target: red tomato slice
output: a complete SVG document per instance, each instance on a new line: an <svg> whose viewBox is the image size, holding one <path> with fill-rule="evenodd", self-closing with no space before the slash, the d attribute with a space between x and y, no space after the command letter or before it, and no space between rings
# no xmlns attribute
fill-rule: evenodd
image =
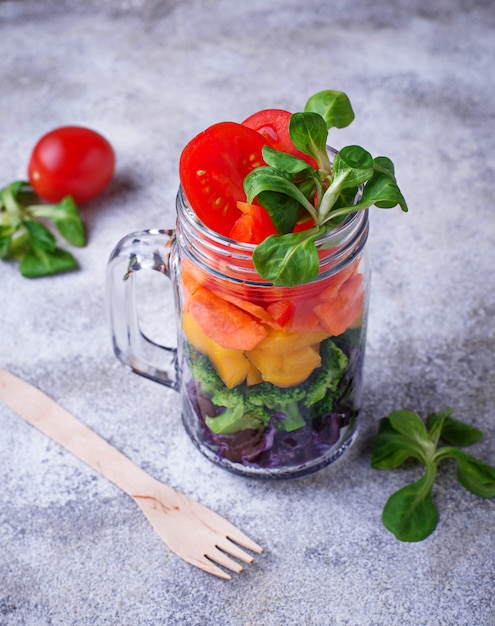
<svg viewBox="0 0 495 626"><path fill-rule="evenodd" d="M277 150L291 154L304 160L316 169L317 165L316 161L311 157L298 150L294 145L290 139L289 126L290 119L292 114L287 111L279 109L266 109L255 113L242 122L242 124L260 133L267 141L271 147Z"/></svg>
<svg viewBox="0 0 495 626"><path fill-rule="evenodd" d="M294 313L295 309L294 303L287 299L274 302L267 307L267 311L271 316L276 323L282 327L286 325L292 317Z"/></svg>
<svg viewBox="0 0 495 626"><path fill-rule="evenodd" d="M301 232L309 229L313 227L314 226L314 222L313 218L311 218L301 223L296 224L293 230L294 233L299 232Z"/></svg>
<svg viewBox="0 0 495 626"><path fill-rule="evenodd" d="M265 209L259 205L242 202L238 202L237 206L242 213L234 225L229 235L231 239L242 242L259 244L270 235L277 234L277 232L270 217Z"/></svg>
<svg viewBox="0 0 495 626"><path fill-rule="evenodd" d="M243 214L238 218L229 234L229 238L239 242L252 243L253 241L254 220L252 216L248 214Z"/></svg>
<svg viewBox="0 0 495 626"><path fill-rule="evenodd" d="M263 164L262 149L267 143L263 136L248 127L232 122L221 122L209 127L191 140L185 147L181 155L179 167L180 179L185 195L196 214L203 223L213 230L228 237L241 212L237 206L237 202L246 200L243 184L244 179L251 170Z"/></svg>

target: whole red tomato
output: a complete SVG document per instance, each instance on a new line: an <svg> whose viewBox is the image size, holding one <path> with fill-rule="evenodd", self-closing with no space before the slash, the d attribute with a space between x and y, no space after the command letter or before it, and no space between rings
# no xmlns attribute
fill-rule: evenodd
<svg viewBox="0 0 495 626"><path fill-rule="evenodd" d="M34 147L28 166L28 175L30 183L36 193L45 201L56 203L66 196L71 195L77 204L90 200L100 193L109 183L113 175L115 167L115 156L112 146L102 135L90 129L77 126L65 126L53 130L42 137Z"/></svg>

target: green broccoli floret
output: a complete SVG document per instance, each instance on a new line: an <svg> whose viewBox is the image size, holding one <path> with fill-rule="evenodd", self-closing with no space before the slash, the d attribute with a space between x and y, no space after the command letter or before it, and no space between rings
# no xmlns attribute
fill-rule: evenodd
<svg viewBox="0 0 495 626"><path fill-rule="evenodd" d="M226 386L218 375L213 365L207 356L200 352L190 348L189 363L192 376L196 381L200 383L201 391L204 395L211 396L217 392L221 392Z"/></svg>
<svg viewBox="0 0 495 626"><path fill-rule="evenodd" d="M289 388L281 388L269 382L262 382L248 389L247 401L250 406L255 407L264 407L270 415L277 413L284 414L284 418L280 420L280 426L285 430L289 432L305 426L306 423L300 411L299 403L305 396L305 390L300 386Z"/></svg>
<svg viewBox="0 0 495 626"><path fill-rule="evenodd" d="M224 388L215 391L211 398L212 403L220 407L226 407L226 410L216 417L207 417L205 421L210 430L218 434L231 434L246 429L257 429L268 424L270 416L264 407L261 406L251 405L248 401L245 390L238 388L230 389L224 386Z"/></svg>
<svg viewBox="0 0 495 626"><path fill-rule="evenodd" d="M312 415L316 416L323 415L331 411L338 392L338 386L348 362L348 358L343 351L334 344L332 340L328 339L320 344L320 353L322 365L314 372L309 382L303 404L310 409Z"/></svg>
<svg viewBox="0 0 495 626"><path fill-rule="evenodd" d="M277 427L290 433L307 425L302 413L309 407L311 412L318 415L331 409L339 380L347 364L347 356L331 342L321 343L322 365L315 373L309 386L300 385L288 388L281 388L267 381L251 386L243 384L231 389L227 387L219 377L207 356L197 351L190 351L190 366L192 375L200 384L202 393L208 397L215 406L226 408L217 416L207 416L204 420L211 431L218 434L231 434L246 429L266 427L274 415L278 413ZM322 407L323 403L328 403L331 408Z"/></svg>
<svg viewBox="0 0 495 626"><path fill-rule="evenodd" d="M229 388L224 385L223 384L222 388L216 389L211 396L211 400L214 405L230 408L234 408L240 405L244 405L244 396L238 388Z"/></svg>
<svg viewBox="0 0 495 626"><path fill-rule="evenodd" d="M232 434L247 429L258 429L264 426L264 420L249 411L243 403L241 403L235 406L227 408L223 413L215 417L206 417L205 422L209 429L216 434Z"/></svg>
<svg viewBox="0 0 495 626"><path fill-rule="evenodd" d="M227 409L218 416L206 416L205 422L209 429L216 434L231 434L246 429L257 429L269 423L270 416L262 406L250 406L246 401L246 395L239 387L231 389L226 386L218 375L213 365L207 356L197 350L190 350L190 367L192 376L200 385L202 394L210 398L211 402L218 407L223 407Z"/></svg>
<svg viewBox="0 0 495 626"><path fill-rule="evenodd" d="M299 386L286 388L282 388L265 381L248 388L248 399L249 403L258 406L264 406L270 409L274 409L292 402L297 402L305 397L306 393L304 389Z"/></svg>

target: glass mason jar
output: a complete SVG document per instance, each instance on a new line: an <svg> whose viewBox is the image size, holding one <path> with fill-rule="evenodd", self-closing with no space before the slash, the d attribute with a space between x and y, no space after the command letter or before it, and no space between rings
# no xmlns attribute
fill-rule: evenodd
<svg viewBox="0 0 495 626"><path fill-rule="evenodd" d="M333 231L317 240L320 262L318 277L310 283L290 288L275 286L258 276L251 259L255 245L236 242L214 232L198 220L179 188L176 230L150 230L128 235L116 247L108 263L108 293L115 354L134 371L175 389L181 395L183 424L191 440L205 456L222 467L245 476L279 479L305 476L334 462L349 448L357 435L361 400L370 275L365 243L368 235L368 211L352 213ZM146 303L137 302L132 282L141 269L157 270L170 278L174 287L178 342L176 348L158 346L141 332L138 309Z"/></svg>

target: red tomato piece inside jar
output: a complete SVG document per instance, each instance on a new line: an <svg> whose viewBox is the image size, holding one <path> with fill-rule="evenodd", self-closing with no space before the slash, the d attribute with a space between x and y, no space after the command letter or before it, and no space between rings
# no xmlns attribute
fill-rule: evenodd
<svg viewBox="0 0 495 626"><path fill-rule="evenodd" d="M257 112L245 119L242 124L260 133L267 141L272 148L279 151L288 153L305 161L317 170L317 162L310 156L302 152L295 147L290 137L289 125L292 114L288 111L280 109L266 109Z"/></svg>
<svg viewBox="0 0 495 626"><path fill-rule="evenodd" d="M236 203L246 201L243 183L248 173L258 166L265 164L262 155L262 148L269 143L261 134L243 125L233 122L219 122L200 133L187 144L181 155L179 167L180 181L187 200L198 217L206 226L219 233L228 237L234 225L242 214Z"/></svg>

